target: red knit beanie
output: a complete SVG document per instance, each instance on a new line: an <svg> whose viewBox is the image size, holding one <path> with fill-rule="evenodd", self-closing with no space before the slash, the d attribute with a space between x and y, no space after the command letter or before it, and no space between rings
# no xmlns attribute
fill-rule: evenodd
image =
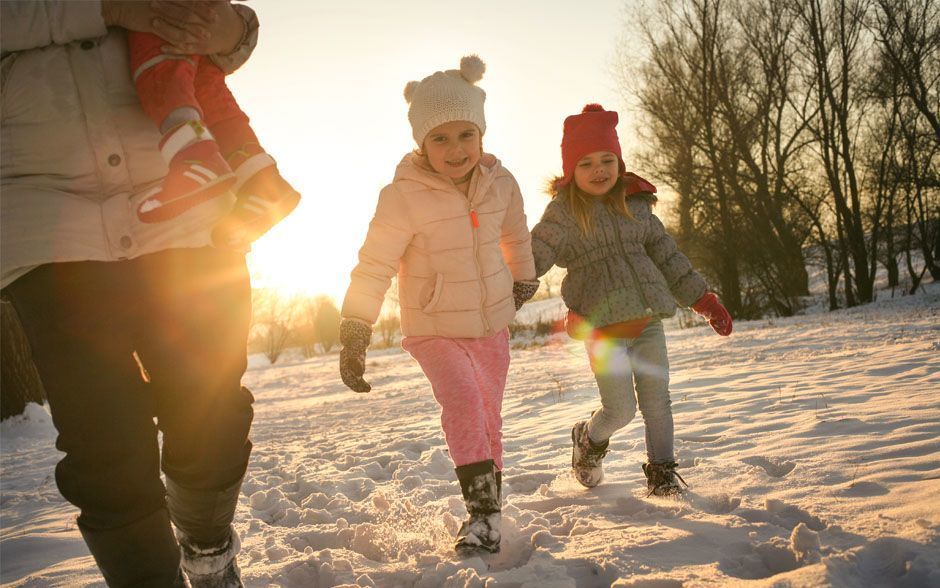
<svg viewBox="0 0 940 588"><path fill-rule="evenodd" d="M571 183L577 162L584 156L597 151L608 151L617 155L621 175L625 173L625 165L622 159L621 148L616 130L619 115L614 111L608 111L598 104L587 104L580 114L568 116L564 121L563 136L561 145L562 157L563 177L555 183L557 189Z"/></svg>

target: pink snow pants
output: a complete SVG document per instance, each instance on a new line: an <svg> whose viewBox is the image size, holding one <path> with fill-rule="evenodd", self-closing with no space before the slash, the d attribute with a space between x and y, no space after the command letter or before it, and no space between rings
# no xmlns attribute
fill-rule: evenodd
<svg viewBox="0 0 940 588"><path fill-rule="evenodd" d="M402 346L418 362L431 384L434 396L441 407L441 423L447 445L455 467L492 459L497 470L502 470L501 407L509 363L509 333L507 328L492 336L481 338L449 338L434 336L413 336L402 339Z"/></svg>

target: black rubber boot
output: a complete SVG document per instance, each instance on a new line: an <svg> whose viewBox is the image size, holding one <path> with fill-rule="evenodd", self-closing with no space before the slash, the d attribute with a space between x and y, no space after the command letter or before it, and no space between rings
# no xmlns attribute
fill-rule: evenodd
<svg viewBox="0 0 940 588"><path fill-rule="evenodd" d="M169 515L166 509L161 508L150 515L127 526L104 530L89 529L79 524L79 529L109 587L127 587L151 588L182 587L188 586L182 571L180 549L171 527Z"/></svg>
<svg viewBox="0 0 940 588"><path fill-rule="evenodd" d="M492 459L455 468L469 516L458 532L455 548L458 555L467 556L498 552L500 548L500 527L501 517L500 510L501 473L496 471Z"/></svg>
<svg viewBox="0 0 940 588"><path fill-rule="evenodd" d="M181 486L168 477L166 481L167 501L173 521L177 529L182 552L182 566L194 588L237 588L242 586L236 559L240 546L237 534L232 526L242 480L222 490L195 490Z"/></svg>

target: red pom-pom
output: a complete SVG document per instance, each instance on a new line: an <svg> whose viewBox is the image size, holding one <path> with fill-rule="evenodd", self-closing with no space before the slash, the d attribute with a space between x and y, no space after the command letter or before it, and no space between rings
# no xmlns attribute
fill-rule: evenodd
<svg viewBox="0 0 940 588"><path fill-rule="evenodd" d="M582 113L593 112L599 112L606 110L599 104L595 103L591 103L584 106Z"/></svg>

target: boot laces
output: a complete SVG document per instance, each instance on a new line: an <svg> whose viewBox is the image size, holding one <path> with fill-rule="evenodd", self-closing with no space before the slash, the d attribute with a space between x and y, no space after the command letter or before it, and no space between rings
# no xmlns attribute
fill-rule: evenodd
<svg viewBox="0 0 940 588"><path fill-rule="evenodd" d="M676 470L678 464L673 461L661 463L652 463L644 464L643 470L648 479L649 492L647 497L651 496L658 491L667 490L666 494L678 494L681 490L678 481L688 488L688 484Z"/></svg>

